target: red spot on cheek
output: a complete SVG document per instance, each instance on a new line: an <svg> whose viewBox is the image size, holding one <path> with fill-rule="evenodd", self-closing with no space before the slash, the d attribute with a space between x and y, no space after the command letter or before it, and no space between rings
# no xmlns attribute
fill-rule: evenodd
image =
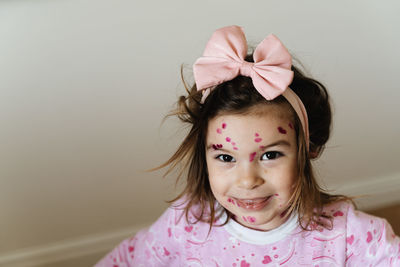
<svg viewBox="0 0 400 267"><path fill-rule="evenodd" d="M262 138L255 138L254 141L257 142L261 142L262 140Z"/></svg>
<svg viewBox="0 0 400 267"><path fill-rule="evenodd" d="M274 194L275 196L279 196L279 194Z"/></svg>
<svg viewBox="0 0 400 267"><path fill-rule="evenodd" d="M226 141L229 142L231 141L231 138L230 137L226 137Z"/></svg>
<svg viewBox="0 0 400 267"><path fill-rule="evenodd" d="M218 134L221 134L222 132L223 131L219 128L216 129L218 130L216 130Z"/></svg>
<svg viewBox="0 0 400 267"><path fill-rule="evenodd" d="M283 134L286 134L288 132L286 130L281 127L278 127L278 131Z"/></svg>
<svg viewBox="0 0 400 267"><path fill-rule="evenodd" d="M287 125L292 129L293 129L293 125L290 123Z"/></svg>
<svg viewBox="0 0 400 267"><path fill-rule="evenodd" d="M238 150L238 148L237 147L233 147L234 150Z"/></svg>
<svg viewBox="0 0 400 267"><path fill-rule="evenodd" d="M253 161L256 155L256 152L254 152L250 154L250 159L249 159L251 163Z"/></svg>
<svg viewBox="0 0 400 267"><path fill-rule="evenodd" d="M222 128L225 129L226 127L226 123L222 123Z"/></svg>
<svg viewBox="0 0 400 267"><path fill-rule="evenodd" d="M257 133L255 133L255 136L258 137L260 135Z"/></svg>

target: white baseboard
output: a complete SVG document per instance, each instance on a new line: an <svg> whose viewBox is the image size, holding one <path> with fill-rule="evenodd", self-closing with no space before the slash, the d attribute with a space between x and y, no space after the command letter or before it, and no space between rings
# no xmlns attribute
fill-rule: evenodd
<svg viewBox="0 0 400 267"><path fill-rule="evenodd" d="M347 184L340 186L336 185L336 186L331 185L330 188L335 188L334 193L338 193L350 196L360 196L356 201L358 208L364 210L371 210L390 205L396 203L400 203L400 173L396 173L391 175L380 177L377 179L368 179Z"/></svg>
<svg viewBox="0 0 400 267"><path fill-rule="evenodd" d="M148 225L138 225L128 229L120 229L116 231L89 236L79 238L50 244L43 246L24 249L0 255L0 266L15 267L36 267L50 263L82 257L82 256L110 251L116 245L124 239L134 235L138 231ZM366 180L342 186L334 186L336 189L335 193L339 193L352 196L359 195L367 195L366 197L360 198L356 201L360 209L369 210L400 202L400 174L393 175L373 180Z"/></svg>
<svg viewBox="0 0 400 267"><path fill-rule="evenodd" d="M149 225L139 225L126 229L120 229L116 231L104 233L67 240L36 247L27 248L0 255L0 266L13 267L38 267L47 264L81 257L87 255L99 253L108 252L123 240L136 234L139 230L144 228Z"/></svg>

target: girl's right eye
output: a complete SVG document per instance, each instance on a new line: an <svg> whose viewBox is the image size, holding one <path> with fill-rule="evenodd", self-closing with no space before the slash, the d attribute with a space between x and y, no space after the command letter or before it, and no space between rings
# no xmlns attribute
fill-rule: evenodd
<svg viewBox="0 0 400 267"><path fill-rule="evenodd" d="M237 161L231 156L226 154L220 154L222 155L217 155L219 156L215 157L221 161L226 162L233 162Z"/></svg>

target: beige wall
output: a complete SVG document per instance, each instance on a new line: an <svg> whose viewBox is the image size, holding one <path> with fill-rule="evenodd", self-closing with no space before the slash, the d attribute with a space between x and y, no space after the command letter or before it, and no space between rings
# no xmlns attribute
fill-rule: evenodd
<svg viewBox="0 0 400 267"><path fill-rule="evenodd" d="M104 250L118 238L155 220L166 207L164 200L174 196L173 179L163 180L160 172L144 172L167 159L184 135L175 120L168 121L160 128L161 120L183 89L179 76L180 63L185 63L189 67L202 52L206 41L213 29L235 23L244 27L249 41L255 44L269 33L275 33L315 76L327 85L333 97L335 116L333 135L325 154L317 165L325 184L346 193L369 193L380 195L364 203L368 206L400 201L396 193L400 188L400 168L398 163L400 127L398 121L400 94L398 88L400 35L398 30L400 5L397 1L270 1L262 0L178 1L66 0L0 1L0 251L0 265L8 260L48 255L58 243L61 252L70 245L80 249L72 249L71 256L84 246L84 240L104 242ZM107 235L113 236L107 244Z"/></svg>

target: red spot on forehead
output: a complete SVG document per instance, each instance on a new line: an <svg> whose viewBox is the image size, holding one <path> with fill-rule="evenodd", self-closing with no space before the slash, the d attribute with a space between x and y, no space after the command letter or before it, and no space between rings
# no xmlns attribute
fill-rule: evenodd
<svg viewBox="0 0 400 267"><path fill-rule="evenodd" d="M225 129L226 127L226 123L222 123L222 128Z"/></svg>
<svg viewBox="0 0 400 267"><path fill-rule="evenodd" d="M278 131L283 134L286 134L287 132L284 128L280 127L278 127Z"/></svg>

